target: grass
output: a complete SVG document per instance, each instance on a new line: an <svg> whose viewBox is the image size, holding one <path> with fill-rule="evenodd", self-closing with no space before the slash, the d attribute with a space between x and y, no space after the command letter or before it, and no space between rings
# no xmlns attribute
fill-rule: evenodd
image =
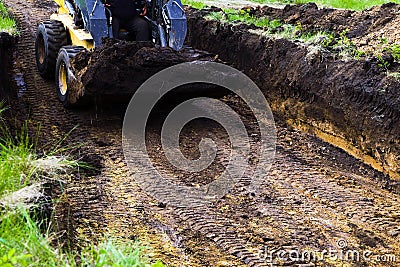
<svg viewBox="0 0 400 267"><path fill-rule="evenodd" d="M249 0L252 2L263 4L273 3L290 4L303 4L312 2L317 4L321 6L328 7L344 9L355 10L363 10L368 9L374 6L378 6L389 2L400 3L400 0ZM202 9L208 6L200 1L186 0L182 0L182 3L190 6L197 9Z"/></svg>
<svg viewBox="0 0 400 267"><path fill-rule="evenodd" d="M207 7L207 5L199 1L187 0L182 0L182 4L190 6L196 9L203 9Z"/></svg>
<svg viewBox="0 0 400 267"><path fill-rule="evenodd" d="M386 52L390 53L393 57L394 61L399 62L400 62L400 45L396 44L392 44L388 46L383 50Z"/></svg>
<svg viewBox="0 0 400 267"><path fill-rule="evenodd" d="M45 221L38 221L38 216L21 202L12 206L5 201L10 194L17 195L19 190L44 179L61 180L60 175L70 169L79 165L76 161L72 160L65 156L56 156L55 153L66 150L59 144L62 140L54 145L52 151L46 155L38 157L36 153L36 140L29 137L26 125L16 134L11 133L1 115L4 109L0 103L0 211L0 267L27 266L60 267L82 267L86 266L103 267L109 266L120 267L129 267L133 266L140 267L160 267L164 266L160 261L152 264L145 254L147 248L143 247L137 242L127 242L109 237L105 237L96 244L85 245L80 251L63 251L58 247L52 247L56 240L56 233L50 233L51 226L45 225Z"/></svg>
<svg viewBox="0 0 400 267"><path fill-rule="evenodd" d="M355 10L362 10L370 8L374 6L380 5L391 2L400 3L400 0L365 0L333 0L252 0L250 1L262 4L272 3L295 4L302 4L312 2L316 3L323 6L337 8Z"/></svg>
<svg viewBox="0 0 400 267"><path fill-rule="evenodd" d="M358 59L366 55L365 53L357 49L356 45L347 37L348 31L344 31L338 34L331 32L322 31L312 32L304 32L302 25L299 22L297 25L285 24L277 20L271 20L267 17L257 17L250 15L250 10L223 9L221 12L212 12L205 17L206 19L215 20L233 25L242 23L255 25L260 30L249 30L270 38L279 39L283 39L300 42L306 44L320 47L335 53L338 57L346 60L349 59ZM397 51L400 59L400 46ZM393 46L393 50L397 49Z"/></svg>
<svg viewBox="0 0 400 267"><path fill-rule="evenodd" d="M62 251L49 245L54 237L49 233L42 233L39 227L26 210L21 209L14 212L9 212L0 217L0 267L22 266L65 267L83 267L87 266L100 267L106 267L110 266L119 267L160 267L165 266L160 262L156 262L150 265L150 260L144 256L145 247L140 246L139 242L122 242L111 237L102 239L97 245L91 244L84 247L80 253L76 252L72 252L62 253Z"/></svg>
<svg viewBox="0 0 400 267"><path fill-rule="evenodd" d="M81 252L80 257L81 266L94 266L98 267L107 266L111 266L144 267L148 266L155 267L163 267L164 265L158 261L152 264L148 264L148 259L144 259L143 255L145 250L138 242L130 243L122 243L117 241L112 238L102 240L98 245L91 245L87 247Z"/></svg>
<svg viewBox="0 0 400 267"><path fill-rule="evenodd" d="M0 0L0 31L5 32L7 32L11 34L18 34L15 20L11 17L9 13L3 3L4 2Z"/></svg>
<svg viewBox="0 0 400 267"><path fill-rule="evenodd" d="M27 125L23 125L17 133L13 134L4 121L1 120L1 113L5 110L1 107L4 103L0 102L0 186L0 198L6 195L16 191L26 186L44 179L49 179L53 180L61 174L66 173L69 169L81 166L85 168L85 165L71 159L67 156L56 155L54 154L65 152L65 149L58 147L64 138L51 147L51 150L40 157L37 156L36 149L37 139L30 139L27 129Z"/></svg>
<svg viewBox="0 0 400 267"><path fill-rule="evenodd" d="M271 20L266 17L254 17L244 10L226 9L221 12L212 12L206 16L206 19L217 20L223 22L234 23L232 24L238 23L253 24L258 27L263 28L266 30L271 30L283 26L279 20Z"/></svg>

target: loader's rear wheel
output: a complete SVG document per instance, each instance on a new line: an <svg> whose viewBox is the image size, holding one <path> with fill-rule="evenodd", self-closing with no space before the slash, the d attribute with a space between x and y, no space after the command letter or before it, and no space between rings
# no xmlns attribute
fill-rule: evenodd
<svg viewBox="0 0 400 267"><path fill-rule="evenodd" d="M64 25L60 21L50 20L39 23L38 28L37 28L35 44L35 51L37 68L40 74L44 78L53 78L55 70L57 55L61 47L67 45L67 34Z"/></svg>
<svg viewBox="0 0 400 267"><path fill-rule="evenodd" d="M71 59L77 55L77 54L82 51L86 48L79 46L65 46L60 49L57 57L55 74L56 86L56 91L60 101L66 106L72 106L77 104L80 97L79 92L71 92L71 83L75 77L71 76L72 72L70 64Z"/></svg>

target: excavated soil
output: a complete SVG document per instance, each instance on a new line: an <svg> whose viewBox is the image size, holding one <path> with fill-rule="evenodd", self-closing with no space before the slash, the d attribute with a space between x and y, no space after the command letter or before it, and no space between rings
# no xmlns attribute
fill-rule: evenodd
<svg viewBox="0 0 400 267"><path fill-rule="evenodd" d="M314 3L303 5L299 5L287 6L282 9L276 9L268 7L256 8L253 13L257 16L267 16L273 19L278 19L286 23L295 24L300 23L305 31L324 31L340 33L348 29L347 37L351 39L361 50L372 52L382 48L382 38L386 39L388 44L400 43L399 30L397 26L400 21L399 12L400 6L393 3L386 4L363 11L357 11L340 10L325 8L318 8Z"/></svg>
<svg viewBox="0 0 400 267"><path fill-rule="evenodd" d="M151 255L172 266L344 266L398 266L400 242L399 183L337 148L313 136L294 129L290 125L314 132L336 144L337 139L357 147L360 158L369 148L375 156L377 147L382 160L381 166L388 170L390 154L398 155L398 103L395 97L396 85L376 67L376 62L356 61L343 62L328 56L310 53L305 46L285 40L274 40L249 32L249 26L228 26L202 19L201 13L191 12L189 20L189 43L194 49L205 50L245 72L260 86L272 106L277 123L277 148L275 161L260 193L256 195L249 194L247 187L249 177L244 177L230 193L212 205L199 208L176 208L167 203L160 203L145 193L132 178L123 157L121 129L126 106L120 104L94 105L85 110L66 110L57 100L53 82L42 80L34 66L34 29L38 22L49 17L53 4L49 1L32 1L8 0L7 4L18 20L22 38L17 47L18 69L23 71L26 88L21 97L26 113L32 125L41 124L41 139L52 143L62 138L75 126L79 125L64 142L75 147L72 153L97 168L93 170L79 170L72 175L55 215L60 231L66 231L66 238L75 248L108 232L127 240L139 239L142 243L154 247ZM208 182L223 169L230 153L230 145L222 128L206 120L195 120L181 132L182 152L190 159L198 156L198 141L206 137L214 139L218 149L217 162L206 172L193 176L172 169L160 151L161 115L148 122L146 144L153 163L182 183L195 186ZM372 251L373 258L356 260L325 258L309 264L308 260L294 259L268 252L281 250L302 252L310 249L319 254L326 250ZM219 99L239 112L250 133L255 133L250 143L255 150L259 147L258 130L239 97L228 95ZM134 57L141 51L150 51L149 55L156 55L154 49L121 42L95 52L116 63L119 56L100 52L119 47L132 51ZM88 67L83 59L81 64L76 64L80 70L88 70L87 84L94 89L103 87L95 81L97 70L95 60ZM384 91L374 88L376 84L389 86ZM392 168L396 172L397 158Z"/></svg>
<svg viewBox="0 0 400 267"><path fill-rule="evenodd" d="M376 58L343 61L333 54L321 49L282 39L272 39L257 33L254 26L241 25L233 26L203 19L205 13L200 11L193 14L189 20L190 42L194 47L216 53L222 60L230 63L250 76L262 90L269 101L276 115L299 128L316 134L323 139L340 147L367 163L397 179L400 177L400 138L400 114L399 81L394 77L388 76L386 70L381 69ZM389 15L397 19L394 12L400 6L388 5L359 13L349 11L324 9L320 10L313 4L299 6L288 6L282 10L266 7L258 10L258 13L266 14L271 17L294 23L299 22L306 28L340 30L350 28L349 36L357 36L361 39L375 30L384 28L388 25L392 25L393 20L381 20ZM361 27L368 28L369 22L360 23L366 16L376 23L368 30ZM392 71L398 70L398 65L392 64Z"/></svg>
<svg viewBox="0 0 400 267"><path fill-rule="evenodd" d="M215 61L209 53L202 51L197 51L186 47L178 52L170 48L157 48L150 42L135 43L110 39L105 39L102 47L96 49L92 52L81 52L72 61L71 65L73 70L81 85L85 88L84 94L78 89L73 90L79 94L88 96L105 95L126 95L131 96L136 90L142 84L149 78L160 71L164 69L180 63L189 62L197 60Z"/></svg>

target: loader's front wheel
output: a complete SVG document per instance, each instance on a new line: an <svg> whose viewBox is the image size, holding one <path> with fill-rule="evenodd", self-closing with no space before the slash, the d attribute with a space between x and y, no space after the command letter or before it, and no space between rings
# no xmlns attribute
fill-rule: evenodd
<svg viewBox="0 0 400 267"><path fill-rule="evenodd" d="M60 49L57 57L55 74L56 86L56 90L59 100L66 106L72 106L77 104L79 99L81 96L81 92L76 90L80 89L78 82L74 76L71 69L70 60L77 55L76 54L86 49L80 46L65 46ZM72 83L74 83L74 87L71 87Z"/></svg>
<svg viewBox="0 0 400 267"><path fill-rule="evenodd" d="M67 34L64 26L61 21L50 20L39 23L37 30L35 41L35 52L37 68L40 74L44 78L49 79L54 77L57 55L61 47L67 45Z"/></svg>

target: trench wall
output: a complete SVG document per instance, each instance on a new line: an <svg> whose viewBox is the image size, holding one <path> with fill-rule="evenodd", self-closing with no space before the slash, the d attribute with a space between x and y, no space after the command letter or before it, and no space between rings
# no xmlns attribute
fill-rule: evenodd
<svg viewBox="0 0 400 267"><path fill-rule="evenodd" d="M366 163L400 181L400 89L400 83L380 70L378 63L372 60L357 60L343 61L312 47L307 47L301 44L282 39L272 39L252 32L250 26L243 25L233 26L214 21L205 20L201 14L193 14L188 19L188 41L194 48L201 49L217 54L220 59L232 65L245 73L260 87L267 99L276 117L299 129L311 133L328 142L343 149Z"/></svg>

